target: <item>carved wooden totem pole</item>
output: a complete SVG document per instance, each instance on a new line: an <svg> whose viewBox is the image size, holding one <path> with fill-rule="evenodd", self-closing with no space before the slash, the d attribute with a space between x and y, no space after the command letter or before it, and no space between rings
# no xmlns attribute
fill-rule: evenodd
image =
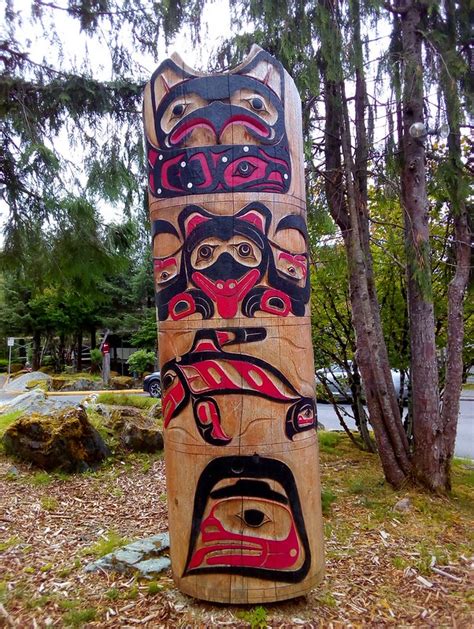
<svg viewBox="0 0 474 629"><path fill-rule="evenodd" d="M323 577L323 550L314 389L314 375L309 310L309 279L300 102L294 82L275 59L255 45L244 62L226 75L202 75L188 68L176 54L159 66L145 90L144 115L149 168L149 194L159 338L172 568L176 585L187 594L210 601L248 603L275 601L305 594Z"/></svg>

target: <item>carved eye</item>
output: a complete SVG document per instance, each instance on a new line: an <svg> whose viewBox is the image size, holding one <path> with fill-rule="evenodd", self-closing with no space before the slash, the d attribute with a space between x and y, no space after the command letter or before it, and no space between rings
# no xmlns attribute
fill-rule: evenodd
<svg viewBox="0 0 474 629"><path fill-rule="evenodd" d="M165 281L170 277L170 273L166 272L168 271L164 271L160 274L159 278L161 281Z"/></svg>
<svg viewBox="0 0 474 629"><path fill-rule="evenodd" d="M184 113L187 107L186 104L182 103L179 103L175 104L172 110L172 113L174 117L181 117Z"/></svg>
<svg viewBox="0 0 474 629"><path fill-rule="evenodd" d="M200 259L207 260L211 258L213 253L213 248L208 245L204 245L199 248L198 253L198 258Z"/></svg>
<svg viewBox="0 0 474 629"><path fill-rule="evenodd" d="M164 389L168 389L173 383L176 377L176 374L171 371L169 371L163 376L162 381L162 385Z"/></svg>
<svg viewBox="0 0 474 629"><path fill-rule="evenodd" d="M241 243L237 248L239 255L243 257L247 257L251 255L252 253L252 249L249 244L245 243Z"/></svg>
<svg viewBox="0 0 474 629"><path fill-rule="evenodd" d="M258 509L245 509L242 513L237 516L241 519L243 523L249 527L253 528L257 528L261 526L270 520L265 513Z"/></svg>
<svg viewBox="0 0 474 629"><path fill-rule="evenodd" d="M242 160L237 166L235 170L234 175L237 175L246 178L250 176L256 169L256 166L245 160Z"/></svg>
<svg viewBox="0 0 474 629"><path fill-rule="evenodd" d="M250 104L252 108L256 111L262 111L266 110L265 105L262 99L258 97L252 97L254 98L250 99Z"/></svg>

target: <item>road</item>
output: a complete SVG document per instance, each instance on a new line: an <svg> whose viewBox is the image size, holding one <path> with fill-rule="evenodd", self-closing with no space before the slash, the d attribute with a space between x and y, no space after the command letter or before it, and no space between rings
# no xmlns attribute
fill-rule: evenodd
<svg viewBox="0 0 474 629"><path fill-rule="evenodd" d="M459 457L474 459L474 391L464 392L460 403L460 414L458 424L455 451L455 455ZM326 404L318 403L317 407L318 415L318 421L323 424L327 430L343 430L331 404ZM72 393L68 395L61 394L61 398L71 402L71 404L77 404L87 396L91 395L91 391L86 393ZM348 427L355 430L355 426L354 421L346 414L345 419ZM0 390L0 400L11 398L13 395ZM340 405L344 413L350 413L351 409L349 405Z"/></svg>
<svg viewBox="0 0 474 629"><path fill-rule="evenodd" d="M474 394L469 398L462 398L460 402L460 413L458 423L455 450L455 456L460 457L474 459ZM331 404L319 404L317 405L318 415L318 421L328 430L343 430ZM355 430L355 424L352 418L346 415L344 419L349 428ZM341 405L341 409L346 413L351 413L351 409L350 405Z"/></svg>

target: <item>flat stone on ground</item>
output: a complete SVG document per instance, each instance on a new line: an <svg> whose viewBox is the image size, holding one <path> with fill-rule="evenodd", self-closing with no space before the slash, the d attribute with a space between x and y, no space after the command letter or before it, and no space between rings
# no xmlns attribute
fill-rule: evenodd
<svg viewBox="0 0 474 629"><path fill-rule="evenodd" d="M169 537L168 533L163 533L133 542L116 550L94 562L88 564L84 569L87 572L92 572L100 570L123 572L139 572L141 576L149 578L169 568L171 564L169 557L163 554L169 547Z"/></svg>

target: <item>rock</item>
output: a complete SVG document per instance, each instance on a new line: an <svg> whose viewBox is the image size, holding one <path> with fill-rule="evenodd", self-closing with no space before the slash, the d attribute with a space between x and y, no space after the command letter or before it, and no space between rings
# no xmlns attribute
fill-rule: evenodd
<svg viewBox="0 0 474 629"><path fill-rule="evenodd" d="M111 454L99 433L89 422L85 410L80 407L76 409L71 409L48 416L36 414L21 417L6 430L2 439L6 453L17 456L45 470L59 469L69 472L84 471L96 468L101 461Z"/></svg>
<svg viewBox="0 0 474 629"><path fill-rule="evenodd" d="M123 446L135 452L155 452L163 449L164 445L162 433L156 424L151 424L149 418L145 418L139 421L135 419L126 421L120 435L120 440Z"/></svg>
<svg viewBox="0 0 474 629"><path fill-rule="evenodd" d="M50 385L50 381L49 381L45 379L41 379L37 380L30 380L30 381L26 383L26 388L27 390L31 390L37 388L45 392L49 391Z"/></svg>
<svg viewBox="0 0 474 629"><path fill-rule="evenodd" d="M411 502L409 498L408 497L400 500L394 505L393 509L397 511L403 512L407 512L411 510Z"/></svg>
<svg viewBox="0 0 474 629"><path fill-rule="evenodd" d="M134 379L130 377L126 376L117 376L115 377L111 377L110 382L110 388L114 390L123 390L130 389L134 387Z"/></svg>
<svg viewBox="0 0 474 629"><path fill-rule="evenodd" d="M149 409L148 415L155 420L162 420L162 402L163 401L159 400Z"/></svg>
<svg viewBox="0 0 474 629"><path fill-rule="evenodd" d="M92 391L97 389L100 384L97 380L86 378L73 378L61 376L57 376L52 379L51 387L55 391Z"/></svg>
<svg viewBox="0 0 474 629"><path fill-rule="evenodd" d="M118 437L122 447L137 452L155 452L163 449L163 437L158 422L152 417L145 415L138 409L134 407L122 406L112 406L96 405L101 407L100 412L107 424Z"/></svg>
<svg viewBox="0 0 474 629"><path fill-rule="evenodd" d="M155 575L169 568L171 564L168 556L164 553L169 547L169 537L168 533L162 533L142 540L138 540L132 543L122 547L107 555L85 566L84 570L87 572L104 571L131 572L135 573L139 572L142 577L151 578Z"/></svg>
<svg viewBox="0 0 474 629"><path fill-rule="evenodd" d="M21 394L9 400L2 400L0 403L0 413L9 413L15 411L23 411L26 413L37 413L44 415L54 411L62 410L72 407L71 402L63 399L58 399L48 398L42 390L38 389Z"/></svg>
<svg viewBox="0 0 474 629"><path fill-rule="evenodd" d="M52 377L48 375L39 371L30 372L24 373L10 380L10 381L4 388L5 391L16 391L27 390L29 383L33 382L33 381L37 383L43 381L48 382L48 387Z"/></svg>

